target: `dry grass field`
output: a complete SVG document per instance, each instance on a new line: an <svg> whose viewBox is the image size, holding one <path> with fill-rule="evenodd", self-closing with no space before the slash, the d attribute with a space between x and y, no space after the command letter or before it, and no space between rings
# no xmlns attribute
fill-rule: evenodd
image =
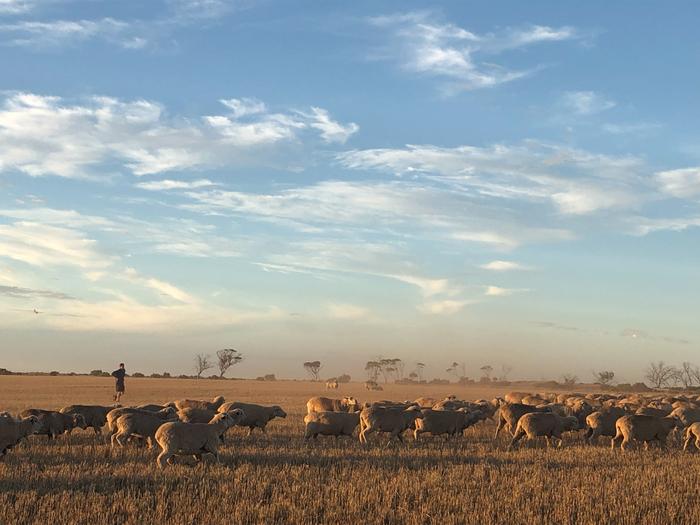
<svg viewBox="0 0 700 525"><path fill-rule="evenodd" d="M85 430L48 442L44 436L34 436L10 452L0 467L0 523L218 524L277 523L495 524L578 523L609 524L700 523L700 454L684 454L675 443L668 451L635 449L625 454L610 451L608 439L593 447L585 446L578 435L565 437L565 448L548 450L542 444L508 452L506 436L493 443L494 424L488 421L466 431L464 438L449 441L424 435L418 444L407 436L406 443L386 445L386 438L374 436L365 448L358 441L320 437L317 442L304 442L302 419L308 397L325 394L321 384L287 381L269 382L155 379L128 379L125 405L166 401L179 398L210 398L220 393L230 400L280 404L290 416L270 422L267 435L246 436L240 428L229 431L220 465L183 458L161 472L156 468L154 452L132 446L112 453L104 440ZM0 377L0 409L15 412L28 407L55 408L74 403L110 404L113 382L108 378L70 377ZM337 395L353 395L362 401L384 399L414 399L422 395L438 397L453 393L464 399L490 398L504 391L478 387L389 385L384 392L367 393L361 384L342 385Z"/></svg>

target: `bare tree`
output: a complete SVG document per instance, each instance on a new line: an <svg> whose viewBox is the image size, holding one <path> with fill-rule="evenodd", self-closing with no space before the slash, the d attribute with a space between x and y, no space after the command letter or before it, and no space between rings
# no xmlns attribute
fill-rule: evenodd
<svg viewBox="0 0 700 525"><path fill-rule="evenodd" d="M645 377L655 388L659 389L666 385L673 379L674 373L674 369L672 366L666 365L664 361L651 362L645 373Z"/></svg>
<svg viewBox="0 0 700 525"><path fill-rule="evenodd" d="M500 368L501 368L501 375L500 380L504 381L508 380L508 376L509 376L513 369L513 367L509 365L505 364L502 364Z"/></svg>
<svg viewBox="0 0 700 525"><path fill-rule="evenodd" d="M562 377L562 381L564 385L569 386L573 386L578 382L578 378L576 375L572 374L564 374Z"/></svg>
<svg viewBox="0 0 700 525"><path fill-rule="evenodd" d="M615 375L613 371L601 371L593 373L595 381L602 386L606 387L610 386L613 382Z"/></svg>
<svg viewBox="0 0 700 525"><path fill-rule="evenodd" d="M241 353L234 349L222 349L217 351L216 355L217 359L217 365L220 373L219 377L223 377L230 367L240 362L243 358Z"/></svg>
<svg viewBox="0 0 700 525"><path fill-rule="evenodd" d="M201 378L202 373L209 369L213 367L210 356L202 353L195 356L195 369L197 376L197 378Z"/></svg>
<svg viewBox="0 0 700 525"><path fill-rule="evenodd" d="M319 373L322 366L320 361L311 361L303 363L304 368L310 375L313 381L319 381Z"/></svg>
<svg viewBox="0 0 700 525"><path fill-rule="evenodd" d="M680 368L674 370L675 381L683 385L684 388L687 389L700 381L700 368L688 362L683 362Z"/></svg>

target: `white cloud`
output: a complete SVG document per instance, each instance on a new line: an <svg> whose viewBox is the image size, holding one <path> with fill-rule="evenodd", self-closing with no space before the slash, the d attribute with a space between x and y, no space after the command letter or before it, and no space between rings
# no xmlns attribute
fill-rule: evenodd
<svg viewBox="0 0 700 525"><path fill-rule="evenodd" d="M331 318L341 320L356 320L365 319L371 316L370 311L366 308L350 304L336 303L331 303L327 306L329 315Z"/></svg>
<svg viewBox="0 0 700 525"><path fill-rule="evenodd" d="M561 102L564 107L575 114L581 116L591 115L605 111L616 106L616 103L602 95L593 91L572 91L564 93L562 97Z"/></svg>
<svg viewBox="0 0 700 525"><path fill-rule="evenodd" d="M38 3L38 0L0 0L0 14L22 14L32 10Z"/></svg>
<svg viewBox="0 0 700 525"><path fill-rule="evenodd" d="M315 107L311 107L311 114L300 113L309 119L309 126L320 131L324 141L330 143L345 143L349 137L356 133L359 129L358 125L352 122L344 126L338 122L333 120L325 109Z"/></svg>
<svg viewBox="0 0 700 525"><path fill-rule="evenodd" d="M184 189L195 189L213 186L215 186L215 183L207 179L201 179L190 181L170 180L165 178L165 180L137 183L136 186L141 189L152 191L160 191Z"/></svg>
<svg viewBox="0 0 700 525"><path fill-rule="evenodd" d="M159 104L146 100L126 101L104 97L92 97L81 104L68 102L60 98L18 92L5 98L0 109L0 147L4 151L0 163L0 171L17 170L32 176L58 175L63 177L80 178L104 176L120 169L127 169L137 176L189 169L198 169L260 163L275 163L275 146L282 142L291 144L314 140L314 135L324 141L340 139L328 130L319 129L317 116L306 117L297 111L282 113L258 112L238 118L234 113L208 116L198 119L170 118ZM358 130L355 124L342 125L334 121L328 117L327 125L347 130L344 138ZM225 104L230 108L233 102L230 98Z"/></svg>
<svg viewBox="0 0 700 525"><path fill-rule="evenodd" d="M617 156L596 154L563 146L530 141L517 145L498 144L488 147L460 146L452 148L445 148L429 145L409 145L401 149L374 149L349 151L338 155L339 162L349 169L372 170L404 176L419 177L448 185L456 192L483 198L538 202L549 201L561 214L580 215L608 209L622 209L636 206L646 198L650 192L645 165L641 159L630 156Z"/></svg>
<svg viewBox="0 0 700 525"><path fill-rule="evenodd" d="M425 314L436 315L452 315L462 310L469 302L460 300L444 299L446 300L429 301L419 306L418 310Z"/></svg>
<svg viewBox="0 0 700 525"><path fill-rule="evenodd" d="M692 198L700 196L700 167L687 168L663 171L657 173L656 177L659 183L661 190L675 197L682 198Z"/></svg>
<svg viewBox="0 0 700 525"><path fill-rule="evenodd" d="M506 51L542 42L569 40L578 37L571 27L554 28L543 26L534 26L518 29L510 29L500 34L476 34L453 24L436 22L428 12L412 12L404 14L375 17L369 20L375 26L392 31L394 39L393 46L386 54L399 61L404 69L412 72L445 78L449 81L447 88L451 92L489 87L508 82L531 74L534 70L511 70L499 64L493 64L493 56Z"/></svg>
<svg viewBox="0 0 700 525"><path fill-rule="evenodd" d="M123 274L125 278L132 282L140 284L157 292L161 295L175 300L182 303L195 303L197 302L190 294L167 282L151 277L146 277L142 276L133 268L126 268Z"/></svg>
<svg viewBox="0 0 700 525"><path fill-rule="evenodd" d="M531 291L528 289L514 289L504 288L496 286L491 285L486 287L484 295L489 296L499 297L504 296L508 296L512 295L516 293L521 293Z"/></svg>
<svg viewBox="0 0 700 525"><path fill-rule="evenodd" d="M488 263L481 265L481 268L488 270L501 272L505 271L520 270L524 270L528 268L519 263L511 261L495 260Z"/></svg>

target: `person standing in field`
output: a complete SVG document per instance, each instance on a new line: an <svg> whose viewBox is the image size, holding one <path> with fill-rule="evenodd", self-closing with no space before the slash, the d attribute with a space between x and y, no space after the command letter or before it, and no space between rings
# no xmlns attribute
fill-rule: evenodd
<svg viewBox="0 0 700 525"><path fill-rule="evenodd" d="M115 390L114 401L118 403L120 402L121 398L125 391L125 380L126 372L124 363L120 363L119 368L111 373L112 376L116 378L116 383Z"/></svg>

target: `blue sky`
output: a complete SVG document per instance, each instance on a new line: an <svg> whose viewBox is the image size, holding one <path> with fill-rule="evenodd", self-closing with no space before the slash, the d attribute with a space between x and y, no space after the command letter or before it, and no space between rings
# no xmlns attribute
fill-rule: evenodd
<svg viewBox="0 0 700 525"><path fill-rule="evenodd" d="M442 375L451 361L464 361L473 377L484 364L513 366L515 377L541 378L613 368L620 380L637 381L649 360L693 361L700 336L696 321L700 251L699 42L694 36L698 9L692 2L677 2L672 10L659 3L488 2L349 2L169 0L147 2L84 0L0 0L0 299L3 366L15 369L90 370L126 360L131 370L189 371L194 354L234 346L247 354L237 374L303 376L302 361L320 359L326 376L347 372L360 378L364 361L381 356L428 362L428 375Z"/></svg>

